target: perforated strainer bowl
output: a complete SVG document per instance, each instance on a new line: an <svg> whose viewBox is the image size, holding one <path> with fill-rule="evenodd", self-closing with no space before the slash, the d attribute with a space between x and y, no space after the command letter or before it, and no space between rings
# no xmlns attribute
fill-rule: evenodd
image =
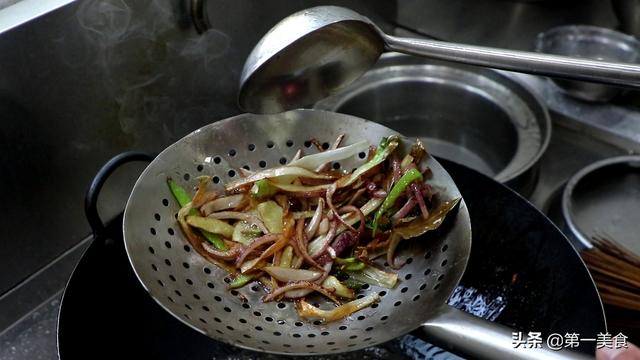
<svg viewBox="0 0 640 360"><path fill-rule="evenodd" d="M502 331L503 338L469 339L469 335L486 333L487 323L448 307L444 304L462 276L470 253L471 235L469 214L463 200L439 230L406 242L397 255L407 263L399 271L399 284L392 290L371 286L363 292L378 292L382 298L379 303L360 311L341 321L325 324L300 321L292 302L262 302L263 290L252 284L230 292L224 280L226 272L209 262L189 245L177 225L176 216L180 206L173 200L165 181L170 176L189 189L195 185L195 177L202 174L212 175L214 186L221 190L224 183L237 177L240 167L256 170L286 163L300 147L307 154L315 152L309 140L315 138L327 145L341 133L346 134L345 145L365 139L376 145L381 138L396 133L386 127L351 116L315 110L296 110L285 113L272 115L244 114L208 125L188 135L163 151L146 169L135 184L124 213L124 239L129 259L142 285L161 306L187 325L217 340L253 350L286 354L332 353L354 350L384 342L423 326L433 340L464 347L476 356L494 356L500 348L512 357L510 332ZM437 194L438 202L460 197L460 193L446 171L431 157L423 160L434 172L430 182ZM332 165L336 168L353 169L364 161L361 155ZM315 301L323 308L333 306L318 297ZM496 346L489 340L502 341Z"/></svg>

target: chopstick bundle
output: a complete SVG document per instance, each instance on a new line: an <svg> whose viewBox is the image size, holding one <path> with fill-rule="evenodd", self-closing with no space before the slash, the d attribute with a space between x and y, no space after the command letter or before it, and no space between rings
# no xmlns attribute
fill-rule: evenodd
<svg viewBox="0 0 640 360"><path fill-rule="evenodd" d="M633 253L614 241L599 236L593 238L594 247L582 252L582 256L595 281L603 301L607 304L618 307L631 310L640 311L640 257Z"/></svg>

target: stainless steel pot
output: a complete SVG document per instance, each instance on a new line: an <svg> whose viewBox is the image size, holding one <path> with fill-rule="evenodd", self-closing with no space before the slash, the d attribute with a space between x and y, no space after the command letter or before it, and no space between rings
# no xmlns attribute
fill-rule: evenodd
<svg viewBox="0 0 640 360"><path fill-rule="evenodd" d="M526 195L532 191L537 179L537 162L547 148L551 132L550 118L543 103L523 85L511 79L508 73L489 69L422 59L394 53L383 54L374 68L353 84L338 94L317 103L314 107L353 115L379 122L404 134L421 138L429 146L429 151L437 156L466 165L492 177Z"/></svg>

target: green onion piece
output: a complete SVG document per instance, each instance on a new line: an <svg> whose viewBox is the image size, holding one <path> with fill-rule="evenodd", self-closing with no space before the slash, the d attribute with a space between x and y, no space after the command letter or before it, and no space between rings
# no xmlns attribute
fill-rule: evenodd
<svg viewBox="0 0 640 360"><path fill-rule="evenodd" d="M349 288L357 291L358 290L362 289L360 288L366 283L364 282L358 281L354 279L350 278L349 278L341 282Z"/></svg>
<svg viewBox="0 0 640 360"><path fill-rule="evenodd" d="M355 281L367 283L371 285L379 286L391 289L394 288L398 280L398 274L391 272L386 272L377 268L373 266L366 266L363 270L357 271L346 271L349 277L349 280L355 280ZM343 283L347 284L347 280Z"/></svg>
<svg viewBox="0 0 640 360"><path fill-rule="evenodd" d="M232 240L240 243L244 245L249 245L255 238L259 237L262 233L254 224L251 224L244 221L240 221L235 224L232 236Z"/></svg>
<svg viewBox="0 0 640 360"><path fill-rule="evenodd" d="M344 298L351 299L355 298L355 294L353 290L344 284L339 281L335 276L329 275L322 283L322 287L329 289L334 289L337 296Z"/></svg>
<svg viewBox="0 0 640 360"><path fill-rule="evenodd" d="M283 210L275 201L270 200L265 202L264 202L257 205L257 211L265 226L269 231L271 233L282 233L283 229Z"/></svg>
<svg viewBox="0 0 640 360"><path fill-rule="evenodd" d="M250 190L250 194L254 199L259 200L265 200L271 197L277 193L279 189L271 184L271 182L266 179L262 179L257 181L256 181Z"/></svg>

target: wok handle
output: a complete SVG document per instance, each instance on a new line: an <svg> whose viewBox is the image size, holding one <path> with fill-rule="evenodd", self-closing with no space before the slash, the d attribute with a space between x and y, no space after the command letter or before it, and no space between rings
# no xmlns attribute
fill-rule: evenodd
<svg viewBox="0 0 640 360"><path fill-rule="evenodd" d="M85 215L95 236L103 235L105 228L104 224L99 215L97 208L98 197L104 184L109 177L117 168L126 163L136 161L151 162L155 156L140 152L129 151L117 155L112 158L103 165L93 179L88 188L85 197Z"/></svg>
<svg viewBox="0 0 640 360"><path fill-rule="evenodd" d="M566 350L557 351L547 348L544 337L542 343L543 348L534 348L514 347L512 336L513 330L502 325L490 322L457 309L450 306L443 306L440 312L423 325L417 333L425 334L425 340L459 355L481 359L529 359L533 360L546 359L550 360L571 359L594 359L584 354Z"/></svg>
<svg viewBox="0 0 640 360"><path fill-rule="evenodd" d="M404 38L386 35L382 33L387 49L408 54L468 64L477 65L538 75L542 75L588 81L635 88L640 87L640 65L627 63L599 61L546 54L468 45L459 44L433 40Z"/></svg>

